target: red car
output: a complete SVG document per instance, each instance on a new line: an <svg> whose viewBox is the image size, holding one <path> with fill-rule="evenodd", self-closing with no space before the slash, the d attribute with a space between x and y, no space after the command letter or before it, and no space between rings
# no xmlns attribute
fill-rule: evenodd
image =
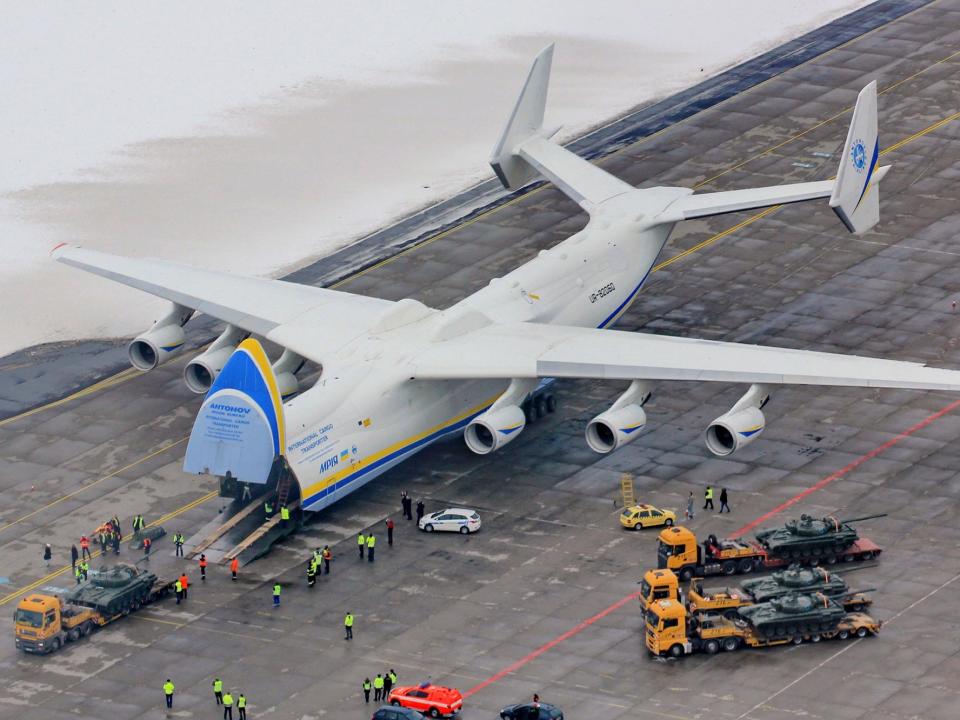
<svg viewBox="0 0 960 720"><path fill-rule="evenodd" d="M390 693L388 699L391 705L400 706L413 709L429 715L434 718L453 716L458 714L462 706L463 701L461 693L456 689L439 686L426 682L416 686L402 686L394 688Z"/></svg>

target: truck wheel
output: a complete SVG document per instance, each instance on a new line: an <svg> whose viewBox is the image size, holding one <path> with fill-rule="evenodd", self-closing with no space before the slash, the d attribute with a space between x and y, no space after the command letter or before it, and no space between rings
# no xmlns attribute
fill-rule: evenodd
<svg viewBox="0 0 960 720"><path fill-rule="evenodd" d="M863 638L867 636L869 631L866 627L862 626L856 630L856 634L858 638Z"/></svg>
<svg viewBox="0 0 960 720"><path fill-rule="evenodd" d="M712 655L717 653L720 649L720 645L718 641L712 639L704 642L704 651L708 654Z"/></svg>
<svg viewBox="0 0 960 720"><path fill-rule="evenodd" d="M79 639L81 635L80 629L76 627L70 629L67 634L67 642L73 642Z"/></svg>
<svg viewBox="0 0 960 720"><path fill-rule="evenodd" d="M557 400L553 394L547 396L545 403L546 408L547 412L552 413L556 411L557 407Z"/></svg>
<svg viewBox="0 0 960 720"><path fill-rule="evenodd" d="M689 567L683 567L680 571L679 575L682 581L687 582L692 579L694 573L693 568Z"/></svg>
<svg viewBox="0 0 960 720"><path fill-rule="evenodd" d="M536 417L535 412L533 406L531 402L526 402L522 407L524 414L526 423L531 424L535 421Z"/></svg>
<svg viewBox="0 0 960 720"><path fill-rule="evenodd" d="M682 645L676 644L669 649L669 653L671 657L677 658L682 657L684 653L684 649Z"/></svg>
<svg viewBox="0 0 960 720"><path fill-rule="evenodd" d="M851 554L847 554L843 556L843 562L848 563L853 561L855 557Z"/></svg>
<svg viewBox="0 0 960 720"><path fill-rule="evenodd" d="M546 413L545 403L542 398L538 398L534 403L535 413L537 419L541 419Z"/></svg>
<svg viewBox="0 0 960 720"><path fill-rule="evenodd" d="M80 628L81 635L85 637L91 633L92 629L92 624L88 621L82 624Z"/></svg>
<svg viewBox="0 0 960 720"><path fill-rule="evenodd" d="M873 552L871 551L867 551L862 554L861 559L864 561L868 561L873 560L875 556Z"/></svg>
<svg viewBox="0 0 960 720"><path fill-rule="evenodd" d="M838 638L842 640L845 640L849 638L850 634L848 630L844 629L845 630L840 630L838 634Z"/></svg>
<svg viewBox="0 0 960 720"><path fill-rule="evenodd" d="M733 637L729 637L724 639L722 644L724 651L731 652L736 650L739 646L739 642L737 638Z"/></svg>
<svg viewBox="0 0 960 720"><path fill-rule="evenodd" d="M740 561L738 568L740 574L748 574L752 572L754 568L753 560L749 559L745 559Z"/></svg>
<svg viewBox="0 0 960 720"><path fill-rule="evenodd" d="M820 634L814 633L811 637L811 642L816 643L820 642L822 638Z"/></svg>
<svg viewBox="0 0 960 720"><path fill-rule="evenodd" d="M59 650L62 644L61 639L57 637L52 640L51 646L51 652L55 652Z"/></svg>
<svg viewBox="0 0 960 720"><path fill-rule="evenodd" d="M793 636L792 641L793 644L796 645L802 644L804 638L800 635L798 634Z"/></svg>
<svg viewBox="0 0 960 720"><path fill-rule="evenodd" d="M737 570L737 564L731 560L727 560L722 565L722 570L723 574L728 575L734 575Z"/></svg>

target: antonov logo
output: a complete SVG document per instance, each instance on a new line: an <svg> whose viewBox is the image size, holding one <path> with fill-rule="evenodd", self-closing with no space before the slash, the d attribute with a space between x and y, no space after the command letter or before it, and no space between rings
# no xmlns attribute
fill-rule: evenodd
<svg viewBox="0 0 960 720"><path fill-rule="evenodd" d="M866 156L865 145L861 139L856 139L851 148L851 157L852 163L856 171L859 173L863 171L866 165Z"/></svg>
<svg viewBox="0 0 960 720"><path fill-rule="evenodd" d="M210 405L211 409L232 413L241 414L246 414L250 412L250 408L245 408L243 407L226 405L221 403L214 403Z"/></svg>
<svg viewBox="0 0 960 720"><path fill-rule="evenodd" d="M334 455L329 458L323 461L320 466L319 471L322 473L327 471L338 465L339 460L337 456Z"/></svg>

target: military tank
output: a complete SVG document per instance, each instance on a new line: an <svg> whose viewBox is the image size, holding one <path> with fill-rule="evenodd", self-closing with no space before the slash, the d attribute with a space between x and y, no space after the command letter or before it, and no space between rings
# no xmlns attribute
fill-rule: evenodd
<svg viewBox="0 0 960 720"><path fill-rule="evenodd" d="M134 566L125 564L119 564L109 568L103 567L90 573L89 579L78 586L65 597L65 602L92 608L105 615L110 616L135 610L150 599L152 590L157 578L155 574L141 570Z"/></svg>
<svg viewBox="0 0 960 720"><path fill-rule="evenodd" d="M795 564L785 570L773 572L771 576L742 582L742 588L756 602L764 602L796 592L810 593L819 592L831 598L842 596L848 593L848 585L843 578L818 567L805 568Z"/></svg>
<svg viewBox="0 0 960 720"><path fill-rule="evenodd" d="M847 613L837 602L820 593L792 593L766 602L739 608L738 613L746 621L764 638L773 638L815 634L834 630Z"/></svg>
<svg viewBox="0 0 960 720"><path fill-rule="evenodd" d="M805 514L798 520L789 520L783 527L761 530L755 534L756 540L774 557L791 560L800 560L841 555L859 539L858 531L849 524L886 516L882 514L839 520L833 517L817 519Z"/></svg>

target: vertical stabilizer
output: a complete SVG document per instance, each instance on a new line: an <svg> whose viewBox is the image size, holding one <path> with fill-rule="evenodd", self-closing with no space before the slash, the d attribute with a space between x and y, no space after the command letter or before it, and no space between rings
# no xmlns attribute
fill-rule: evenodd
<svg viewBox="0 0 960 720"><path fill-rule="evenodd" d="M275 458L285 453L285 431L282 401L269 358L257 340L249 338L241 343L231 356L209 390L195 420L188 444L184 464L185 472L225 476L227 472L240 481L266 484Z"/></svg>
<svg viewBox="0 0 960 720"><path fill-rule="evenodd" d="M522 186L537 176L537 171L515 153L521 143L543 133L542 127L551 70L554 47L552 43L539 53L531 67L525 83L506 126L491 156L490 163L502 184L509 189L515 189Z"/></svg>
<svg viewBox="0 0 960 720"><path fill-rule="evenodd" d="M878 167L880 150L878 136L877 101L877 84L875 79L860 92L853 114L830 201L830 205L851 232L861 234L873 227L879 220L879 182L889 167Z"/></svg>

